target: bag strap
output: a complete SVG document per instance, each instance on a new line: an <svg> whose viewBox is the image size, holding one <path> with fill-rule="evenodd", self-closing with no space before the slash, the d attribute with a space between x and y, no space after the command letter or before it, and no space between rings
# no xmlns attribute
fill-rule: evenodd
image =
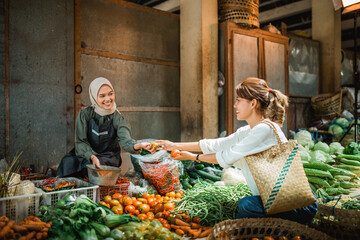
<svg viewBox="0 0 360 240"><path fill-rule="evenodd" d="M270 121L264 120L260 123L264 123L270 127L271 127L275 134L277 139L278 144L281 144L282 143L275 127Z"/></svg>

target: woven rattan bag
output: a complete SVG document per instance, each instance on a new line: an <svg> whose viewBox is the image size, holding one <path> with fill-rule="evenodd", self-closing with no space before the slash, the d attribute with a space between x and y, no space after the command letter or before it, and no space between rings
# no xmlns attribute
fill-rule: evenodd
<svg viewBox="0 0 360 240"><path fill-rule="evenodd" d="M262 200L264 209L267 215L288 211L299 208L308 206L316 202L316 200L311 190L306 176L303 167L299 153L296 140L292 140L282 143L276 129L270 121L262 121L266 124L275 132L278 144L264 151L244 157L254 178Z"/></svg>

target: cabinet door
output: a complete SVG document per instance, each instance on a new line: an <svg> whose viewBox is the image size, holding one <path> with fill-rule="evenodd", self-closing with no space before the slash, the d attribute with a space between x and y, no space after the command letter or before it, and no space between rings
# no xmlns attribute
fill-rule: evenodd
<svg viewBox="0 0 360 240"><path fill-rule="evenodd" d="M244 80L249 77L258 77L259 67L259 62L258 39L257 37L234 33L233 38L233 69L234 77L233 75L234 82L233 89L235 98L233 100L232 106L234 105L236 96L235 90L236 86ZM233 113L235 130L242 126L246 125L246 121L240 121L236 120L236 115L237 114ZM232 107L233 112L236 111Z"/></svg>
<svg viewBox="0 0 360 240"><path fill-rule="evenodd" d="M285 43L280 43L264 39L265 76L266 81L267 81L270 88L276 89L281 91L282 93L287 94L288 92L287 80L288 74L287 75L288 67L286 56L287 52ZM282 128L284 133L287 133L287 115Z"/></svg>

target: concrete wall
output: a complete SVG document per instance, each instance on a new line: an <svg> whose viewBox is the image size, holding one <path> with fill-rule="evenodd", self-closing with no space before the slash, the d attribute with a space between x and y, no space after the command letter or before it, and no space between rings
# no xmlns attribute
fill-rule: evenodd
<svg viewBox="0 0 360 240"><path fill-rule="evenodd" d="M23 152L22 157L25 166L32 164L37 167L56 164L73 144L73 64L73 5L73 0L66 0L62 1L54 0L29 1L25 0L10 0L9 5L9 88L10 112L10 159L17 152Z"/></svg>

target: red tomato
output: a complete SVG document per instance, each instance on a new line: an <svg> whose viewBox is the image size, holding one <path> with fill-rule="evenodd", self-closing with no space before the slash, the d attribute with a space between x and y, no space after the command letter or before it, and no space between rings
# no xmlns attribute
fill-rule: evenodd
<svg viewBox="0 0 360 240"><path fill-rule="evenodd" d="M136 210L134 206L132 205L127 205L124 210L125 210L125 213L130 214L131 214L135 213L135 209Z"/></svg>
<svg viewBox="0 0 360 240"><path fill-rule="evenodd" d="M111 208L111 210L116 214L120 214L118 215L123 214L123 207L120 205L118 205Z"/></svg>
<svg viewBox="0 0 360 240"><path fill-rule="evenodd" d="M151 212L147 212L146 215L147 215L147 219L151 220L155 218L154 214Z"/></svg>
<svg viewBox="0 0 360 240"><path fill-rule="evenodd" d="M139 207L140 214L141 213L145 213L149 212L150 208L151 207L147 204L141 204Z"/></svg>
<svg viewBox="0 0 360 240"><path fill-rule="evenodd" d="M191 220L195 223L199 223L201 219L199 217L195 217Z"/></svg>
<svg viewBox="0 0 360 240"><path fill-rule="evenodd" d="M140 220L145 220L147 217L147 215L142 213L137 216Z"/></svg>
<svg viewBox="0 0 360 240"><path fill-rule="evenodd" d="M174 158L179 156L180 155L180 151L181 150L175 149L171 151L171 157L175 157Z"/></svg>
<svg viewBox="0 0 360 240"><path fill-rule="evenodd" d="M115 199L119 201L120 200L122 199L120 198L124 197L119 193L115 193L112 195L112 199Z"/></svg>

